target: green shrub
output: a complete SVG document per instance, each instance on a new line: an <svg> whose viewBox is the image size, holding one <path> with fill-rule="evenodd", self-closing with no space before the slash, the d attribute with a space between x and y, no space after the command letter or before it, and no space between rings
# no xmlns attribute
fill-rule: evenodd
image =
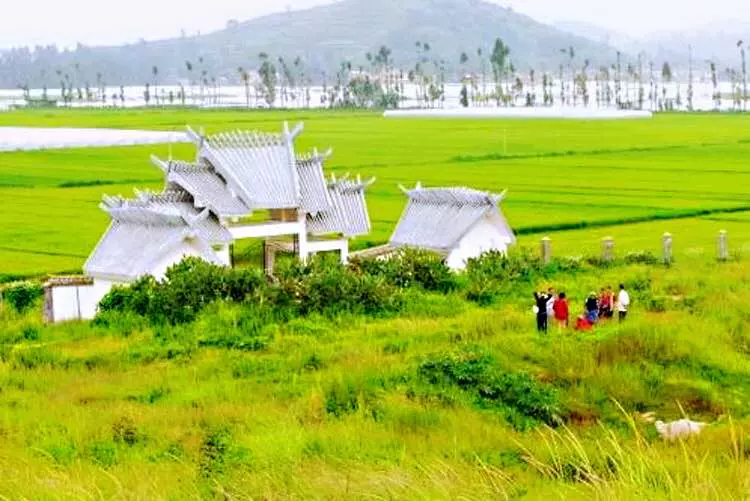
<svg viewBox="0 0 750 501"><path fill-rule="evenodd" d="M389 283L401 288L406 288L417 286L427 291L431 291L447 293L458 288L457 276L449 269L440 255L426 250L404 248L397 251L389 259L381 260L373 259L353 260L350 267L362 274L383 278Z"/></svg>
<svg viewBox="0 0 750 501"><path fill-rule="evenodd" d="M44 289L38 284L27 282L22 282L7 287L2 290L2 299L12 307L16 312L23 313L36 303L36 301L44 295Z"/></svg>
<svg viewBox="0 0 750 501"><path fill-rule="evenodd" d="M627 253L624 259L626 264L637 264L654 265L660 262L659 258L650 251L642 251L638 252L631 252Z"/></svg>
<svg viewBox="0 0 750 501"><path fill-rule="evenodd" d="M507 416L512 425L520 429L532 427L534 423L526 420L540 421L552 426L558 424L559 403L557 393L554 389L546 385L542 385L525 373L517 373L493 374L479 389L479 395L483 402L501 406L511 411Z"/></svg>
<svg viewBox="0 0 750 501"><path fill-rule="evenodd" d="M518 429L527 429L534 426L537 422L543 422L551 426L558 425L560 406L557 393L552 387L539 383L526 373L507 373L500 370L493 357L480 351L471 350L455 353L437 355L421 363L417 371L422 379L431 384L443 387L454 385L462 390L471 393L481 407L500 410L511 425Z"/></svg>
<svg viewBox="0 0 750 501"><path fill-rule="evenodd" d="M231 444L231 431L225 427L207 430L201 442L199 456L199 471L202 476L207 477L224 471L225 462L227 453Z"/></svg>

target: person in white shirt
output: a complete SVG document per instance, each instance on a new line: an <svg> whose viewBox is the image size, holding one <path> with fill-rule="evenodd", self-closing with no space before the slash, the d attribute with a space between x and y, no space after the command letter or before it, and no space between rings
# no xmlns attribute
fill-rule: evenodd
<svg viewBox="0 0 750 501"><path fill-rule="evenodd" d="M625 289L625 285L620 283L620 290L618 296L617 304L619 317L619 321L623 321L627 316L628 308L630 305L630 297L628 293Z"/></svg>

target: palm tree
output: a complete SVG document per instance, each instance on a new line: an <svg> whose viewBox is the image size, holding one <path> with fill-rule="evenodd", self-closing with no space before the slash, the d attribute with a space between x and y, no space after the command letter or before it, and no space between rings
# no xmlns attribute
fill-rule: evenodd
<svg viewBox="0 0 750 501"><path fill-rule="evenodd" d="M249 73L242 67L238 67L237 71L239 72L240 78L243 83L245 88L246 102L246 107L250 109L250 92L249 77Z"/></svg>
<svg viewBox="0 0 750 501"><path fill-rule="evenodd" d="M152 68L153 82L153 92L155 100L156 105L160 104L159 103L157 80L158 76L158 67L154 64Z"/></svg>
<svg viewBox="0 0 750 501"><path fill-rule="evenodd" d="M185 64L188 74L188 84L190 89L190 93L191 101L194 101L194 95L193 82L192 73L193 67L192 63L188 60L187 61L186 59Z"/></svg>
<svg viewBox="0 0 750 501"><path fill-rule="evenodd" d="M688 45L689 53L689 81L687 99L687 106L689 111L693 111L693 79L692 56L692 45Z"/></svg>
<svg viewBox="0 0 750 501"><path fill-rule="evenodd" d="M746 59L746 55L742 40L737 41L737 46L740 50L741 60L742 82L743 89L742 94L742 110L746 111L747 102L748 98L747 87L747 74Z"/></svg>
<svg viewBox="0 0 750 501"><path fill-rule="evenodd" d="M660 105L660 109L665 109L665 110L670 108L669 104L667 100L667 84L671 83L672 77L672 71L670 66L668 62L664 62L662 68L662 104Z"/></svg>

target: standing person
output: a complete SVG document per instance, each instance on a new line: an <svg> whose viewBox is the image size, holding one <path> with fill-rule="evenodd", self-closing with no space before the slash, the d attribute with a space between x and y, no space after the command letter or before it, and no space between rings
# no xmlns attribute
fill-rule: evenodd
<svg viewBox="0 0 750 501"><path fill-rule="evenodd" d="M596 293L592 291L589 295L585 302L585 307L586 315L587 319L592 325L597 323L599 315L599 302Z"/></svg>
<svg viewBox="0 0 750 501"><path fill-rule="evenodd" d="M599 317L603 319L611 319L613 315L614 301L614 294L612 294L611 287L607 289L602 288L599 298Z"/></svg>
<svg viewBox="0 0 750 501"><path fill-rule="evenodd" d="M546 305L546 308L548 320L554 318L554 304L557 299L557 296L554 288L550 287L548 290L548 294L549 298Z"/></svg>
<svg viewBox="0 0 750 501"><path fill-rule="evenodd" d="M535 309L537 320L537 330L540 332L547 333L548 325L547 304L550 298L549 294L544 292L534 292L534 297L536 302Z"/></svg>
<svg viewBox="0 0 750 501"><path fill-rule="evenodd" d="M563 329L567 329L569 325L569 305L565 293L561 292L558 297L554 302L553 307L554 317L557 323L558 327L558 331L562 331Z"/></svg>
<svg viewBox="0 0 750 501"><path fill-rule="evenodd" d="M624 284L620 284L620 290L618 296L617 304L618 308L619 321L621 322L625 320L627 316L628 309L630 305L630 298L629 294L626 290Z"/></svg>

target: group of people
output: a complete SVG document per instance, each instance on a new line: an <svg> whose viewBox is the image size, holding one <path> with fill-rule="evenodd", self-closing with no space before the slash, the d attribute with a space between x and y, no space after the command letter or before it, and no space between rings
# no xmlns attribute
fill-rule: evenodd
<svg viewBox="0 0 750 501"><path fill-rule="evenodd" d="M599 294L592 292L585 300L583 313L577 317L575 326L576 330L591 330L595 324L602 320L611 320L617 310L620 323L626 319L631 297L622 283L619 288L619 293L616 295L611 286L606 288L602 288ZM567 329L570 324L570 311L569 302L564 291L557 294L554 288L550 288L546 291L534 292L535 305L533 310L536 314L538 331L547 333L549 321L553 318L559 330Z"/></svg>

